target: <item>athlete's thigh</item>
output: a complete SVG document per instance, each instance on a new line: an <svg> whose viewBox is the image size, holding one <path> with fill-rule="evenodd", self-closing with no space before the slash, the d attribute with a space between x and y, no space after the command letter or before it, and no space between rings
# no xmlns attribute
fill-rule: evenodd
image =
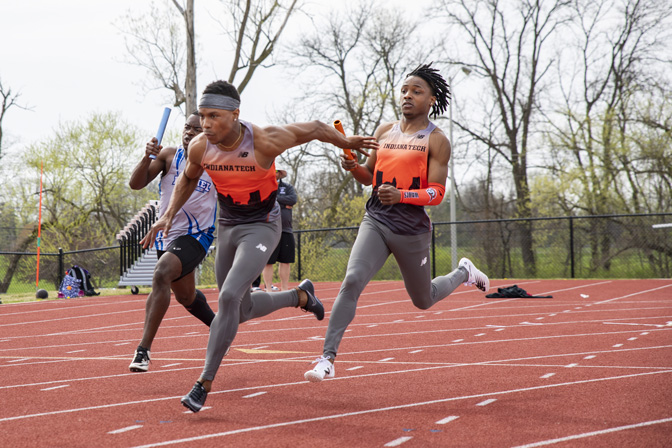
<svg viewBox="0 0 672 448"><path fill-rule="evenodd" d="M388 230L385 226L366 214L359 228L358 233L349 258L348 267L349 274L355 274L350 270L365 270L369 272L369 279L374 276L386 261L390 254L390 250L387 245L386 236Z"/></svg>
<svg viewBox="0 0 672 448"><path fill-rule="evenodd" d="M237 246L232 236L236 226L229 226L219 225L216 243L215 269L216 279L219 291L221 290L224 282L227 277L233 263L236 252Z"/></svg>
<svg viewBox="0 0 672 448"><path fill-rule="evenodd" d="M419 235L392 235L388 240L388 244L396 260L402 275L407 291L412 298L428 296L431 292L431 273L430 252L431 232L427 232Z"/></svg>
<svg viewBox="0 0 672 448"><path fill-rule="evenodd" d="M157 262L154 269L154 276L158 274L159 278L165 281L170 281L179 278L182 270L182 264L180 258L173 253L165 251L161 251Z"/></svg>
<svg viewBox="0 0 672 448"><path fill-rule="evenodd" d="M192 271L179 279L171 283L171 288L175 295L178 300L183 299L193 298L195 294L195 271Z"/></svg>
<svg viewBox="0 0 672 448"><path fill-rule="evenodd" d="M276 247L280 237L281 226L279 220L271 223L258 223L238 225L231 236L237 246L230 267L221 288L231 291L234 295L240 296L249 289L253 281L262 271L268 261L269 253Z"/></svg>

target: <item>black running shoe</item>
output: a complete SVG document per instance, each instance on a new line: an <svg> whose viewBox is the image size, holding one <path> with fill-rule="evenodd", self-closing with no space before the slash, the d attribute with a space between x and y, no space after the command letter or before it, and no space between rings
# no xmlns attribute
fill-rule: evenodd
<svg viewBox="0 0 672 448"><path fill-rule="evenodd" d="M201 410L205 402L207 396L207 392L201 383L197 381L190 392L181 399L181 403L190 410L195 413Z"/></svg>
<svg viewBox="0 0 672 448"><path fill-rule="evenodd" d="M324 309L323 305L319 299L315 295L314 291L314 287L312 283L309 279L304 279L298 286L298 288L306 292L308 296L307 302L305 306L301 307L304 311L313 313L319 322L324 319Z"/></svg>
<svg viewBox="0 0 672 448"><path fill-rule="evenodd" d="M148 371L150 360L150 351L142 347L138 346L135 352L134 358L129 367L130 371L135 372L144 372Z"/></svg>

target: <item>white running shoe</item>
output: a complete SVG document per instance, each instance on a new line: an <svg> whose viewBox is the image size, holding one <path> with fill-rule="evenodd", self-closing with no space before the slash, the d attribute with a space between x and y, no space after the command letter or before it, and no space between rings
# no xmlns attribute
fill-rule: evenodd
<svg viewBox="0 0 672 448"><path fill-rule="evenodd" d="M133 360L129 366L129 370L133 372L147 372L149 367L150 359L150 351L140 346L136 349Z"/></svg>
<svg viewBox="0 0 672 448"><path fill-rule="evenodd" d="M315 367L311 370L307 371L304 375L305 379L311 382L320 382L326 378L333 378L335 375L335 368L329 357L320 357L315 360L317 363Z"/></svg>
<svg viewBox="0 0 672 448"><path fill-rule="evenodd" d="M488 277L483 272L476 268L470 260L466 258L462 258L459 262L459 266L464 268L468 271L469 275L467 282L463 283L467 286L475 285L478 288L485 292L486 292L490 289L490 285Z"/></svg>

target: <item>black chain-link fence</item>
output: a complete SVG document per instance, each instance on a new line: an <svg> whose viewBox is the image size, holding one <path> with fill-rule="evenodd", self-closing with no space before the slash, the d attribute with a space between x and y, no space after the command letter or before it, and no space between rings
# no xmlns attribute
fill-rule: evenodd
<svg viewBox="0 0 672 448"><path fill-rule="evenodd" d="M434 276L446 274L454 268L451 243L451 225L455 226L456 242L455 266L461 257L468 257L492 278L668 278L672 276L672 227L653 228L654 224L664 223L672 213L660 214L489 220L485 221L434 222L431 259ZM295 280L307 277L317 281L340 281L344 276L351 246L356 236L357 227L296 231L298 264L293 270ZM381 280L401 280L394 257L390 258L374 279ZM532 249L525 254L526 241Z"/></svg>
<svg viewBox="0 0 672 448"><path fill-rule="evenodd" d="M662 214L516 219L458 222L454 224L443 222L434 223L432 247L430 256L434 275L442 275L452 271L451 225L455 226L456 252L455 263L462 257L467 257L493 278L672 278L672 227L652 227L670 220L671 213ZM308 278L314 281L339 281L343 279L350 251L357 233L357 227L328 229L294 230L297 247L296 262L292 267L292 280ZM39 288L56 290L66 270L73 265L79 265L90 271L96 288L115 288L120 280L123 250L117 246L58 253L42 253L40 260ZM0 293L27 293L36 291L37 253L0 252ZM199 272L199 285L215 285L214 264L216 258L214 253L206 258ZM401 279L394 257L390 257L374 280L397 280ZM525 252L524 247L531 247L531 251Z"/></svg>

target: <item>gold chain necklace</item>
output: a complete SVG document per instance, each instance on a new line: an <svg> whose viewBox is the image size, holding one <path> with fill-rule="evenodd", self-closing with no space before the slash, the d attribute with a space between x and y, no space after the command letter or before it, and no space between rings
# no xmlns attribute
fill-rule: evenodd
<svg viewBox="0 0 672 448"><path fill-rule="evenodd" d="M221 143L218 143L218 147L220 147L222 149L230 149L237 145L241 139L243 134L243 128L242 124L239 124L239 135L235 142L231 145L230 146L226 146Z"/></svg>

